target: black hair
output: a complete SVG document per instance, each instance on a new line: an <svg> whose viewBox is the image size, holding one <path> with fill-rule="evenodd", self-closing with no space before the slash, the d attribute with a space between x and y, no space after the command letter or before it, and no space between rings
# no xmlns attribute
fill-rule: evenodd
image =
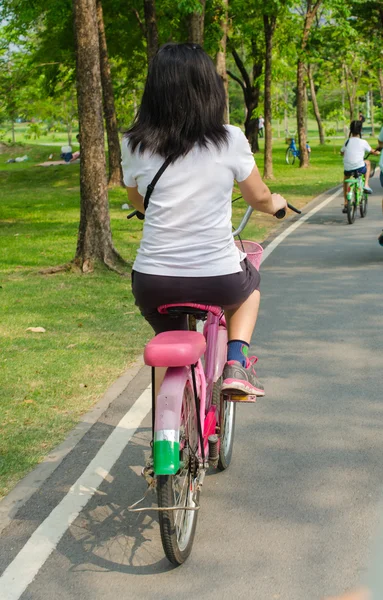
<svg viewBox="0 0 383 600"><path fill-rule="evenodd" d="M133 125L126 133L133 152L138 146L140 152L147 150L165 157L171 156L173 161L186 154L197 144L201 147L207 147L209 142L220 148L228 140L228 133L224 125L224 114L226 101L223 83L216 70L213 62L200 45L192 43L168 43L161 47L150 64L141 104Z"/></svg>
<svg viewBox="0 0 383 600"><path fill-rule="evenodd" d="M363 124L360 120L353 120L350 125L350 132L349 137L351 137L351 135L359 135L361 138L362 134L362 130Z"/></svg>

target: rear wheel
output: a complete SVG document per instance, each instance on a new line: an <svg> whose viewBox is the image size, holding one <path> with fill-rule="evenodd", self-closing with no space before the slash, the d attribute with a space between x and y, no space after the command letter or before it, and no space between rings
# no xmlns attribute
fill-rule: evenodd
<svg viewBox="0 0 383 600"><path fill-rule="evenodd" d="M198 510L185 510L186 508L193 509L198 505L199 494L197 490L198 454L198 437L197 416L194 396L189 383L185 386L182 406L180 436L180 456L181 466L179 472L174 475L161 475L157 477L157 486L158 506L162 508L179 507L177 510L159 511L159 522L162 542L165 554L169 561L176 565L182 564L188 557L192 548L197 522Z"/></svg>
<svg viewBox="0 0 383 600"><path fill-rule="evenodd" d="M353 186L350 193L351 197L347 200L347 217L349 224L353 224L355 220L356 202L355 194L355 190L354 186Z"/></svg>
<svg viewBox="0 0 383 600"><path fill-rule="evenodd" d="M368 195L364 192L363 192L361 201L360 206L360 215L363 219L367 214L368 198Z"/></svg>
<svg viewBox="0 0 383 600"><path fill-rule="evenodd" d="M295 160L295 154L293 150L289 147L286 152L286 156L285 154L287 164L294 164Z"/></svg>

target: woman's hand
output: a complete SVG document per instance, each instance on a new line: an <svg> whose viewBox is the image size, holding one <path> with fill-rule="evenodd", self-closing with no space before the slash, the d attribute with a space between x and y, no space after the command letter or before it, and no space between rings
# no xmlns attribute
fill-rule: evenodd
<svg viewBox="0 0 383 600"><path fill-rule="evenodd" d="M273 210L272 214L275 215L279 210L284 209L287 211L287 202L280 194L274 193L271 195L272 201Z"/></svg>

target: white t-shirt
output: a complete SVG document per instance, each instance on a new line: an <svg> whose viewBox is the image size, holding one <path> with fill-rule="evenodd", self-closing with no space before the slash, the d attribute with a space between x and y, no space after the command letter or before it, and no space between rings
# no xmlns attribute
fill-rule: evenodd
<svg viewBox="0 0 383 600"><path fill-rule="evenodd" d="M206 149L196 146L185 156L169 166L159 180L151 196L144 223L143 236L133 268L138 272L166 276L200 277L225 275L241 271L240 261L245 257L234 244L231 219L232 213L231 203L234 180L240 182L246 179L253 170L255 163L248 141L239 128L228 125L228 143L219 149L211 144ZM122 166L125 186L136 187L144 198L148 185L164 162L164 158L156 154L131 152L128 141L125 137L122 144Z"/></svg>
<svg viewBox="0 0 383 600"><path fill-rule="evenodd" d="M371 148L367 141L362 139L358 137L350 137L345 143L341 151L344 152L343 158L345 171L350 171L358 169L365 165L364 161L364 157L366 152L371 152Z"/></svg>
<svg viewBox="0 0 383 600"><path fill-rule="evenodd" d="M259 117L259 129L262 129L264 126L264 119L263 117Z"/></svg>

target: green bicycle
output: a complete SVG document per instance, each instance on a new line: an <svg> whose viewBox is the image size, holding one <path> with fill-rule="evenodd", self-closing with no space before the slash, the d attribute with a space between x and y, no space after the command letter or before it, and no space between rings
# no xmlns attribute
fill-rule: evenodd
<svg viewBox="0 0 383 600"><path fill-rule="evenodd" d="M346 194L347 200L347 217L349 224L353 224L355 220L355 214L359 206L360 216L363 218L367 215L368 195L364 190L365 182L365 178L364 174L359 173L355 170L350 178L345 180L347 184L347 190Z"/></svg>

